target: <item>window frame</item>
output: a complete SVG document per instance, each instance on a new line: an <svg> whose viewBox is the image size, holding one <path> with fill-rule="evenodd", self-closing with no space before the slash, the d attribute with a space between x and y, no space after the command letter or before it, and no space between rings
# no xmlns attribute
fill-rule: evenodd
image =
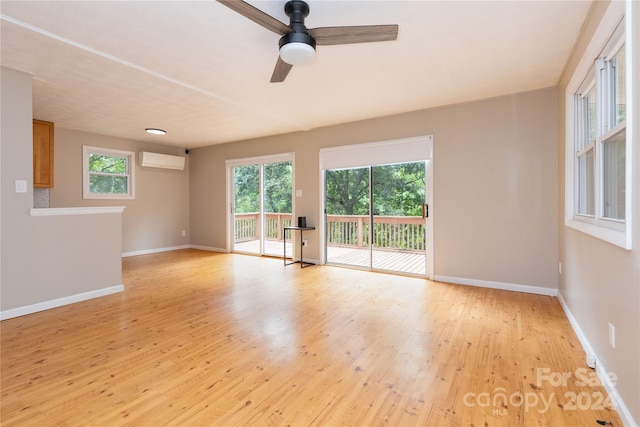
<svg viewBox="0 0 640 427"><path fill-rule="evenodd" d="M634 108L632 94L635 89L630 78L633 74L631 56L635 44L626 28L631 28L626 22L631 15L629 10L625 11L625 2L613 2L607 11L579 63L567 87L566 93L565 188L565 226L572 228L628 250L632 249L631 225L632 221L632 196L634 189L632 185L632 133L630 128L632 122L629 118ZM605 217L604 199L605 167L603 160L605 144L611 141L621 131L625 131L624 194L624 219ZM615 94L611 93L614 86L610 77L614 68L611 61L624 43L626 59L626 88L625 92L626 104L626 120L617 122L611 102L615 102ZM591 149L593 154L593 214L586 213L580 203L580 180L578 163L581 156L585 156ZM586 117L585 98L595 83L596 91L596 134L595 141L584 141L589 131L585 127Z"/></svg>
<svg viewBox="0 0 640 427"><path fill-rule="evenodd" d="M83 145L83 199L102 200L118 200L135 199L135 153L128 151ZM91 155L102 155L106 156L124 158L127 164L127 173L123 175L117 174L119 176L127 176L127 193L94 193L90 192L90 179L91 173L89 169L89 159Z"/></svg>

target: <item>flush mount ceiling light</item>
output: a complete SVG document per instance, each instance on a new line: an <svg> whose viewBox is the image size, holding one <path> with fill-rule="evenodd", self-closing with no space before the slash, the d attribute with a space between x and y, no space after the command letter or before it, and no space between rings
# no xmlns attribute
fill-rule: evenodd
<svg viewBox="0 0 640 427"><path fill-rule="evenodd" d="M296 33L292 32L282 37L279 44L280 46L280 58L285 62L291 65L303 65L311 63L314 59L316 42L312 37L307 34L301 33Z"/></svg>
<svg viewBox="0 0 640 427"><path fill-rule="evenodd" d="M144 130L148 133L156 135L165 135L167 132L165 130L154 128L147 128Z"/></svg>

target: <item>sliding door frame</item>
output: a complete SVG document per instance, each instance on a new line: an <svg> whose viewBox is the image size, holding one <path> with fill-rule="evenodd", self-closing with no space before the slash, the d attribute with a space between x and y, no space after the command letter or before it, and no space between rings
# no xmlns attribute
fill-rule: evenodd
<svg viewBox="0 0 640 427"><path fill-rule="evenodd" d="M330 169L364 167L388 164L418 162L424 161L426 182L425 195L425 202L429 207L428 217L426 223L426 278L434 280L434 231L435 205L433 201L433 135L426 135L417 137L360 144L327 148L320 150L319 165L320 181L319 208L320 206L319 218L323 218L319 225L320 248L321 264L327 264L326 247L326 223L325 218L326 182L325 171Z"/></svg>
<svg viewBox="0 0 640 427"><path fill-rule="evenodd" d="M292 174L291 178L292 184L291 192L292 204L292 218L295 218L295 199L294 195L295 181L295 153L291 152L278 154L246 158L225 160L226 174L226 201L225 205L226 225L226 253L233 252L234 246L235 212L234 199L234 179L233 168L239 166L260 165L260 209L261 217L264 217L264 201L262 175L262 171L264 164L285 162L291 162L292 166ZM264 236L260 235L260 255L264 255L264 248L263 246ZM264 226L262 228L261 234L264 234Z"/></svg>

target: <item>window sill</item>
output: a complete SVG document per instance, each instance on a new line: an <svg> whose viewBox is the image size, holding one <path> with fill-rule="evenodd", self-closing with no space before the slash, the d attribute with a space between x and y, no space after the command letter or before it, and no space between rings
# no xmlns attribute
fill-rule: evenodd
<svg viewBox="0 0 640 427"><path fill-rule="evenodd" d="M630 230L616 230L586 222L568 218L565 218L565 226L566 226L617 246L627 250L632 250L632 244Z"/></svg>
<svg viewBox="0 0 640 427"><path fill-rule="evenodd" d="M83 197L84 200L135 200L135 196L127 194L119 194L101 193L99 194L92 193L88 194L84 194Z"/></svg>
<svg viewBox="0 0 640 427"><path fill-rule="evenodd" d="M59 208L35 208L30 210L30 214L32 217L41 216L58 216L79 215L96 214L123 213L125 206L110 206L108 207L81 207Z"/></svg>

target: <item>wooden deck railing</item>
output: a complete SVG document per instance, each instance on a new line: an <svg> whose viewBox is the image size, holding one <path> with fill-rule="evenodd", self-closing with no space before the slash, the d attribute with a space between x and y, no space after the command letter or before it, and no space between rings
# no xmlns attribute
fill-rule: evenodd
<svg viewBox="0 0 640 427"><path fill-rule="evenodd" d="M396 249L413 251L424 251L425 247L424 221L423 217L405 216L378 216L374 217L373 234L373 241L369 243L370 237L370 217L355 215L327 215L327 243L333 246L356 247L368 247L370 243L379 248Z"/></svg>
<svg viewBox="0 0 640 427"><path fill-rule="evenodd" d="M253 240L257 239L260 234L259 213L255 212L253 213L235 214L235 241L238 242ZM292 220L292 214L282 213L265 213L265 238L268 240L282 240L282 233L283 227L291 226ZM287 238L291 238L288 234Z"/></svg>
<svg viewBox="0 0 640 427"><path fill-rule="evenodd" d="M423 217L403 216L375 216L372 244L376 247L381 248L415 251L425 251L425 236L424 221ZM327 215L327 243L331 246L335 246L361 248L369 246L370 217L357 215ZM258 217L259 213L235 214L235 241L239 242L257 239L260 234ZM265 213L265 236L267 240L282 240L282 228L292 224L292 215L284 213Z"/></svg>

